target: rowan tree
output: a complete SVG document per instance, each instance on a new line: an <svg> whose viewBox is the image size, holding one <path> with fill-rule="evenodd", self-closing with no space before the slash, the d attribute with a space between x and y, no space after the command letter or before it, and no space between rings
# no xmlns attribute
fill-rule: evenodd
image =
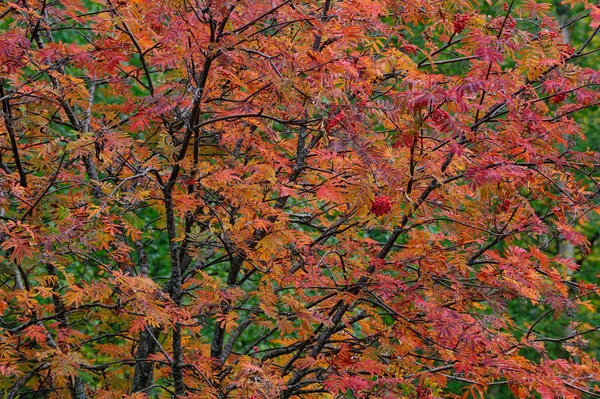
<svg viewBox="0 0 600 399"><path fill-rule="evenodd" d="M3 123L0 128L0 390L6 398L121 398L125 397L254 398L484 398L490 391L519 398L597 398L600 367L585 338L600 329L581 316L597 302L598 287L574 272L579 264L551 253L557 240L568 240L582 255L591 249L580 227L599 207L598 153L574 149L585 136L574 118L577 112L598 105L600 73L580 62L597 51L600 10L592 1L567 0L558 20L555 7L541 1L419 0L97 0L15 0L0 2L0 97ZM566 42L561 30L592 27L576 48ZM548 330L548 319L570 316L569 330Z"/></svg>

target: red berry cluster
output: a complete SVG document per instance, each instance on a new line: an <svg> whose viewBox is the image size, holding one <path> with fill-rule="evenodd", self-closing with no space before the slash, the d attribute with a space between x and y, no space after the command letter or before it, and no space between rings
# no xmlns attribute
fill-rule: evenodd
<svg viewBox="0 0 600 399"><path fill-rule="evenodd" d="M416 399L423 399L430 398L431 396L431 390L428 388L421 385L418 385L416 388Z"/></svg>
<svg viewBox="0 0 600 399"><path fill-rule="evenodd" d="M164 26L161 22L157 21L152 21L150 24L151 29L156 33L161 33L164 27Z"/></svg>
<svg viewBox="0 0 600 399"><path fill-rule="evenodd" d="M511 204L511 200L505 197L499 207L499 211L503 212L507 212L510 208Z"/></svg>
<svg viewBox="0 0 600 399"><path fill-rule="evenodd" d="M541 31L540 34L542 36L547 36L552 39L562 38L563 36L557 32L552 30L546 30L548 29Z"/></svg>
<svg viewBox="0 0 600 399"><path fill-rule="evenodd" d="M467 14L456 14L455 13L453 22L454 32L457 34L461 33L465 28L471 18L471 16Z"/></svg>
<svg viewBox="0 0 600 399"><path fill-rule="evenodd" d="M344 112L340 111L333 117L328 120L325 126L325 130L328 132L339 123L341 122L341 121L345 116Z"/></svg>
<svg viewBox="0 0 600 399"><path fill-rule="evenodd" d="M502 38L506 39L510 38L513 34L514 33L514 29L516 26L516 22L513 18L513 17L509 15L505 20L503 24Z"/></svg>
<svg viewBox="0 0 600 399"><path fill-rule="evenodd" d="M575 48L566 44L558 44L561 49L561 57L562 61L570 59L575 52Z"/></svg>
<svg viewBox="0 0 600 399"><path fill-rule="evenodd" d="M414 45L406 43L401 46L401 50L407 54L416 54L418 50L418 47Z"/></svg>
<svg viewBox="0 0 600 399"><path fill-rule="evenodd" d="M375 214L377 216L381 216L386 214L390 212L392 204L388 196L384 195L377 197L373 200L371 209L371 213Z"/></svg>
<svg viewBox="0 0 600 399"><path fill-rule="evenodd" d="M551 98L551 102L557 104L563 102L567 97L567 93L564 92L553 95Z"/></svg>
<svg viewBox="0 0 600 399"><path fill-rule="evenodd" d="M527 84L522 86L521 86L520 90L522 90L523 95L529 97L534 97L536 96L536 92L532 85L531 84Z"/></svg>
<svg viewBox="0 0 600 399"><path fill-rule="evenodd" d="M450 117L449 113L442 109L435 109L431 114L431 118L434 122L439 123L440 123L446 120Z"/></svg>
<svg viewBox="0 0 600 399"><path fill-rule="evenodd" d="M515 28L516 26L516 22L513 18L513 17L509 15L506 19L504 26L505 28L511 30Z"/></svg>

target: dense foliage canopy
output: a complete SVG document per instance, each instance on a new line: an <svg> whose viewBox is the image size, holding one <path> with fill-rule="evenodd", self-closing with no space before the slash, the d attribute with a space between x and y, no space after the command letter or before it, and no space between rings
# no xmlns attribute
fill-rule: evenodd
<svg viewBox="0 0 600 399"><path fill-rule="evenodd" d="M361 398L516 397L569 398L600 397L598 347L587 342L600 327L586 318L598 303L594 269L582 272L574 259L557 253L557 241L575 245L578 260L591 250L583 227L600 204L599 153L575 150L585 135L573 116L600 102L600 72L583 63L599 49L600 9L592 1L566 0L559 6L540 1L410 0L0 0L0 375L0 390L6 398L115 398L144 396L206 398ZM566 328L552 328L551 318L568 320ZM566 43L567 34L578 29L578 43Z"/></svg>

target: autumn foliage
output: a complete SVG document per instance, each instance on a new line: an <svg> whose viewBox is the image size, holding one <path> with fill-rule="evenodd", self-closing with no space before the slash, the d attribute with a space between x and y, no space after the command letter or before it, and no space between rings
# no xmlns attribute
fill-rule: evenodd
<svg viewBox="0 0 600 399"><path fill-rule="evenodd" d="M597 152L576 152L574 144L586 138L573 117L600 102L600 73L579 63L596 51L600 9L592 1L570 0L561 5L570 18L558 20L553 5L541 1L423 0L96 0L14 0L0 2L0 244L0 392L7 398L121 398L125 397L254 398L481 398L500 393L518 398L579 398L599 396L600 366L585 340L599 329L578 319L579 312L593 307L598 287L577 277L577 263L550 250L558 240L570 242L583 255L590 245L578 228L597 210L600 188ZM546 320L564 316L573 317L569 331L541 329ZM587 28L589 34L582 43L566 43L562 29Z"/></svg>

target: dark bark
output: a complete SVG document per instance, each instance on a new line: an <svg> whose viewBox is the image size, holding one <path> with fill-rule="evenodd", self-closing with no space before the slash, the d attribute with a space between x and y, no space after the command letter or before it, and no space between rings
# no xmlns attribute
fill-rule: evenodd
<svg viewBox="0 0 600 399"><path fill-rule="evenodd" d="M144 277L148 277L149 269L149 264L147 256L145 250L144 245L140 239L134 241L134 245L138 256L138 275Z"/></svg>
<svg viewBox="0 0 600 399"><path fill-rule="evenodd" d="M183 354L181 336L182 338L181 329L181 325L177 322L174 327L173 336L173 355L172 372L174 381L175 393L175 397L185 397L185 386L183 378L183 374L184 360Z"/></svg>
<svg viewBox="0 0 600 399"><path fill-rule="evenodd" d="M181 297L182 273L177 242L176 223L174 213L174 207L172 195L172 186L168 186L164 192L164 199L166 215L168 239L169 239L169 252L171 260L171 277L169 281L170 285L170 295L173 301L179 306L181 302ZM185 387L183 379L183 365L184 367L183 351L181 343L181 324L175 323L173 330L173 336L172 341L173 351L172 374L174 379L175 397L183 397L185 394Z"/></svg>
<svg viewBox="0 0 600 399"><path fill-rule="evenodd" d="M12 111L10 106L9 99L5 98L5 93L3 87L3 79L0 83L0 97L4 98L2 104L2 109L6 130L8 134L15 162L16 167L19 174L19 181L21 186L27 187L27 183L26 174L21 161L18 146L17 139L14 131Z"/></svg>
<svg viewBox="0 0 600 399"><path fill-rule="evenodd" d="M70 388L72 398L75 399L86 399L87 397L84 384L82 379L78 376L74 376L72 383L69 388Z"/></svg>
<svg viewBox="0 0 600 399"><path fill-rule="evenodd" d="M145 392L153 385L154 379L153 370L154 372L154 363L147 360L152 354L156 353L157 347L157 339L160 332L159 327L148 327L143 331L141 332L138 342L138 346L135 354L136 362L134 370L134 374L132 384L132 392Z"/></svg>
<svg viewBox="0 0 600 399"><path fill-rule="evenodd" d="M145 330L141 332L138 340L138 344L135 356L136 362L134 369L134 374L132 384L132 392L145 392L154 384L154 363L147 359L157 351L158 339L160 332L160 328L148 326ZM134 243L138 257L138 275L144 277L148 277L149 264L143 243L139 240L135 240Z"/></svg>
<svg viewBox="0 0 600 399"><path fill-rule="evenodd" d="M87 395L83 381L79 375L74 375L71 379L69 386L69 390L71 394L72 399L87 399ZM60 322L60 328L64 328L68 326L68 321L66 309L60 297L56 296L53 296L53 301L55 308L55 312L58 316L56 320ZM47 264L46 266L49 275L57 276L58 270L53 264ZM53 339L52 339L49 346L56 348L57 346Z"/></svg>

